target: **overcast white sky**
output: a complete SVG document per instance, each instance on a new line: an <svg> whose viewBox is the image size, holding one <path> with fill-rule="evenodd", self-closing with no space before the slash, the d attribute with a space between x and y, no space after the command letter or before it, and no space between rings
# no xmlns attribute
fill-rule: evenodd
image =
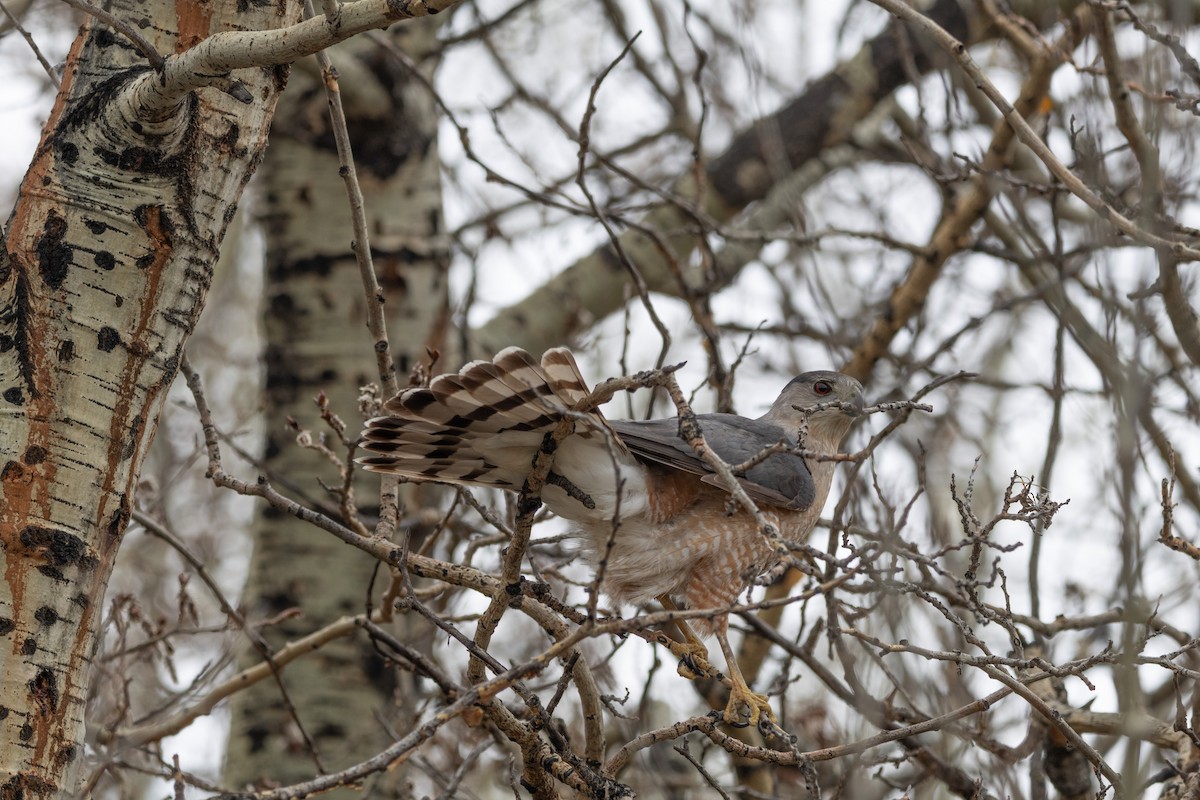
<svg viewBox="0 0 1200 800"><path fill-rule="evenodd" d="M1052 481L1055 500L1071 499L1045 537L1043 615L1080 610L1062 591L1071 580L1092 588L1113 583L1117 572L1111 466L1114 460L1111 406L1104 398L1075 395L1066 402L1062 455ZM747 118L775 109L783 97L823 72L879 27L883 15L865 3L854 14L856 34L839 43L836 33L844 3L760 2L742 55L746 69L732 75L750 99L739 111ZM611 37L595 37L585 17L598 12L585 3L547 4L535 27L514 26L509 49L527 63L556 65L541 72L543 91L578 119L595 73L616 55ZM479 296L471 321L476 323L525 294L532 283L559 270L603 240L603 232L591 223L573 220L510 244L499 240L479 246ZM902 171L880 169L840 173L806 199L813 226L877 224L876 208L855 209L851 202L866 184L876 202L886 206L889 229L906 241L923 242L941 202L927 181L914 181ZM20 35L9 34L0 45L0 191L5 217L53 97ZM978 392L934 393L935 414L949 402L980 403L976 424L995 432L981 469L994 480L1037 473L1044 457L1049 405L1038 393L1018 394L992 414ZM440 89L471 127L471 141L497 168L519 172L525 167L493 133L487 110L505 93L502 78L489 69L477 48L457 50L443 66ZM929 302L946 313L925 323L951 332L991 306L995 286L1017 285L1008 270L981 256L953 264ZM1047 313L1025 314L1018 329L994 334L1013 337L1016 352L1000 366L978 364L979 351L954 350L937 363L944 371L994 369L990 377L1005 380L1049 379L1054 325ZM758 367L780 354L809 368L826 368L833 357L820 346L785 345L765 337L758 342L764 357L748 366L738 386L738 407L749 416L763 412L786 378ZM718 319L753 323L779 321L778 285L762 267L752 267L713 303ZM645 88L622 79L619 70L600 93L594 128L598 142L618 143L635 137ZM825 287L861 286L867 278L903 262L901 256L873 253L869 245L839 242L839 252L862 251L858 262L822 261L819 254L803 266ZM1163 611L1195 630L1197 608L1184 607L1173 588L1196 580L1195 569L1148 545L1147 595L1163 594ZM575 147L549 125L530 116L520 134L524 154L555 176L573 168ZM660 299L656 306L677 336L670 360L691 360L681 379L686 389L702 383L704 363L684 305ZM493 200L513 200L503 187L477 182L448 189L446 215L452 229ZM612 318L591 334L585 360L594 380L613 375L625 322ZM1092 267L1124 292L1143 288L1153 280L1153 261L1142 251L1130 250L1117 262ZM61 59L71 38L61 14L38 6L27 22L52 62ZM946 493L949 471L965 476L978 453L963 443L931 460L929 491ZM1188 465L1200 465L1200 432L1183 417L1163 416L1163 426ZM881 483L903 497L911 488L907 457L890 455L886 446L879 456ZM631 368L649 367L659 343L641 310L634 309L634 341L652 343L635 351ZM1101 388L1098 374L1072 345L1068 346L1070 384ZM216 764L214 726L190 733L181 746L197 759L205 747L211 766ZM617 656L618 671L645 672L645 653L627 647ZM440 146L449 165L463 161L456 136L448 128ZM458 292L464 291L470 266L462 256L453 267ZM731 133L714 122L708 142L715 153ZM1196 540L1196 516L1182 512L1179 533ZM1145 508L1145 541L1156 536L1154 507ZM1094 709L1112 710L1114 700L1103 684ZM875 417L852 440L857 445L885 422ZM653 36L644 36L637 46L652 61L657 45ZM816 300L798 283L793 303L802 308ZM1001 537L1027 538L1028 530L1016 525L1001 529ZM1144 497L1155 497L1155 476L1142 474ZM539 216L532 212L512 224L538 229ZM904 91L900 99L916 113L916 92ZM929 519L920 506L911 526L918 531ZM713 8L737 15L737 3L712 3ZM1161 386L1161 403L1178 402L1169 387ZM1077 703L1088 699L1080 684L1069 686ZM1025 577L1009 574L1016 596ZM482 9L500 9L508 3L482 2ZM934 116L944 109L931 102L924 112ZM1016 80L999 75L1000 85L1012 88ZM917 419L909 435L915 437L925 423ZM876 287L876 301L885 295L887 283ZM663 689L677 678L662 674ZM625 3L633 17L642 7ZM1067 72L1060 81L1079 80Z"/></svg>

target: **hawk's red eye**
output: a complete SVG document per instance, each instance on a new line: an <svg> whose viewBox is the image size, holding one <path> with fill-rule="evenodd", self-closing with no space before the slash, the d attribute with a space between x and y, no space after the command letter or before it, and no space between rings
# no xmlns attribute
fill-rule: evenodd
<svg viewBox="0 0 1200 800"><path fill-rule="evenodd" d="M818 381L813 384L813 391L819 396L825 396L830 394L833 390L830 383L822 380L823 381Z"/></svg>

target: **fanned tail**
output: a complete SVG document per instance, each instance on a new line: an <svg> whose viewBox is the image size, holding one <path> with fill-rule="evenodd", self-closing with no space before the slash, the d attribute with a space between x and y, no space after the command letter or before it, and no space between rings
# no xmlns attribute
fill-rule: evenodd
<svg viewBox="0 0 1200 800"><path fill-rule="evenodd" d="M520 490L545 434L556 426L567 409L584 399L590 391L570 351L560 347L545 352L540 363L526 351L512 346L498 353L492 361L474 361L455 373L436 376L428 388L408 389L385 403L382 416L369 420L363 434L363 448L373 454L358 460L368 470L465 485ZM615 447L624 460L632 461L599 412L592 412L578 420L575 434L564 443L556 457L556 473L591 484L592 462L606 466L610 477L600 480L601 494L614 482L612 458L605 455ZM590 465L580 476L577 462ZM587 501L576 502L586 509Z"/></svg>

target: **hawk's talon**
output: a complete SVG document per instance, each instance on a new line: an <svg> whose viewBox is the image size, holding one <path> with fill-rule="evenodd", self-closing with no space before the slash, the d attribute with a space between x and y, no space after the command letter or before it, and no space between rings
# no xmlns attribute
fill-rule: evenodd
<svg viewBox="0 0 1200 800"><path fill-rule="evenodd" d="M731 726L741 728L753 726L763 729L777 724L767 696L755 693L743 684L740 689L735 681L722 717L724 722Z"/></svg>
<svg viewBox="0 0 1200 800"><path fill-rule="evenodd" d="M728 666L731 689L729 698L722 718L727 724L737 727L745 727L766 722L776 725L776 719L770 707L768 697L751 691L738 665L733 651L729 643L726 629L722 626L717 629L716 634Z"/></svg>
<svg viewBox="0 0 1200 800"><path fill-rule="evenodd" d="M688 680L695 680L717 674L708 659L708 648L685 619L678 619L673 622L683 638L683 642L667 637L660 641L667 646L671 653L679 659L676 673ZM667 594L657 598L666 610L673 611L680 610Z"/></svg>
<svg viewBox="0 0 1200 800"><path fill-rule="evenodd" d="M707 649L702 642L694 642L684 643L672 641L668 646L672 654L680 660L676 670L678 674L688 680L696 680L713 674L713 669L708 659Z"/></svg>

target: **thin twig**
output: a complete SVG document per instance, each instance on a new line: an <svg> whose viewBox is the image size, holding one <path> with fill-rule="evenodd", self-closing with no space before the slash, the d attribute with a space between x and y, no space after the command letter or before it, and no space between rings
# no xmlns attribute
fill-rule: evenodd
<svg viewBox="0 0 1200 800"><path fill-rule="evenodd" d="M982 91L1001 113L1022 143L1026 145L1068 190L1120 231L1141 243L1164 250L1181 260L1200 260L1200 250L1184 241L1164 238L1148 231L1121 214L1091 189L1053 154L1048 146L990 80L974 60L964 44L927 16L897 0L871 0L876 4L917 27L927 34L951 55L971 81Z"/></svg>
<svg viewBox="0 0 1200 800"><path fill-rule="evenodd" d="M6 4L0 1L0 11L5 15L12 27L20 33L34 54L55 89L59 89L61 85L61 80L51 64L46 58L28 30L23 26L17 16L12 13Z"/></svg>
<svg viewBox="0 0 1200 800"><path fill-rule="evenodd" d="M145 58L155 72L161 72L165 63L165 59L141 33L130 24L104 9L85 0L62 0L67 4L95 18L102 23L112 28L128 39Z"/></svg>

